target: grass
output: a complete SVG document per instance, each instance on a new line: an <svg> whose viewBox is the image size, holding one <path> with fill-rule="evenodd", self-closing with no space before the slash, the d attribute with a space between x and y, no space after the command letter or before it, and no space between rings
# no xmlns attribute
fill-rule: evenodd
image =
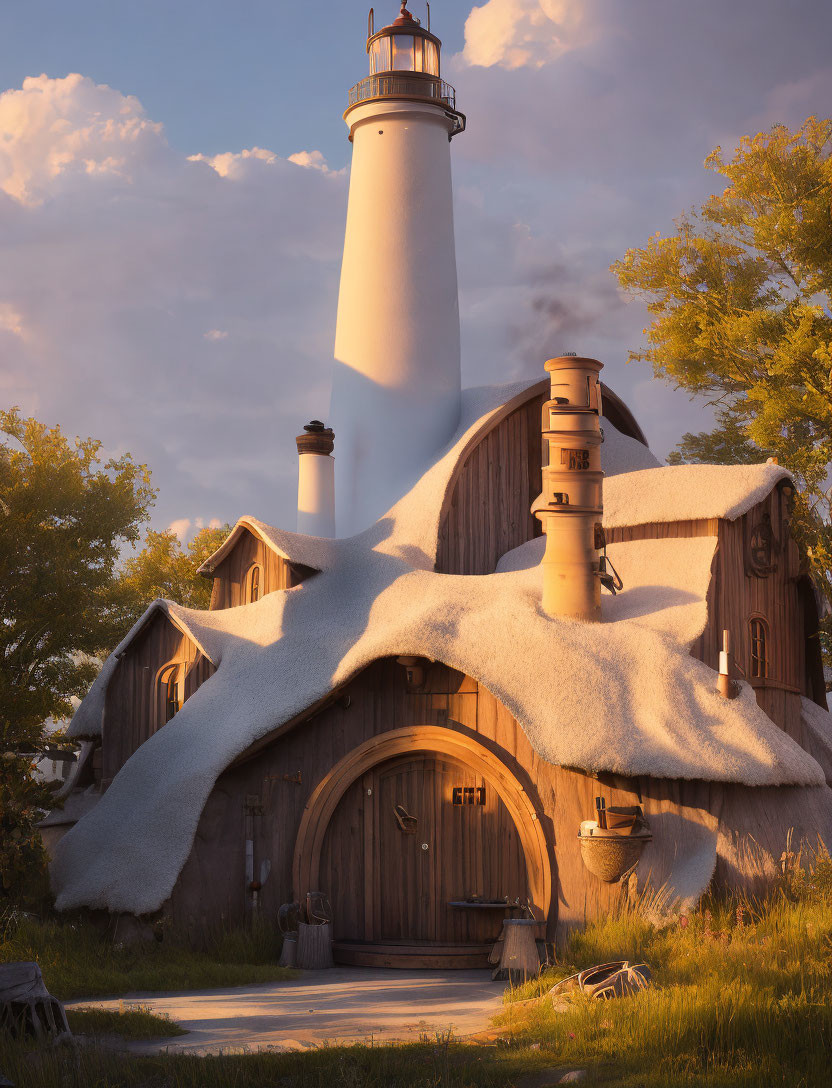
<svg viewBox="0 0 832 1088"><path fill-rule="evenodd" d="M266 1053L201 1057L167 1053L151 1057L126 1056L101 1046L72 1049L43 1048L37 1051L0 1043L0 1068L17 1088L515 1088L529 1072L552 1065L545 1057L534 1051L505 1050L498 1054L480 1047L464 1046L443 1038L428 1042L398 1046L325 1047L304 1053Z"/></svg>
<svg viewBox="0 0 832 1088"><path fill-rule="evenodd" d="M183 1035L188 1033L167 1015L154 1013L150 1006L139 1004L125 1005L122 1001L117 1010L92 1007L77 1007L66 1010L70 1028L73 1034L90 1036L117 1035L125 1039L138 1040L157 1039Z"/></svg>
<svg viewBox="0 0 832 1088"><path fill-rule="evenodd" d="M0 963L31 960L39 963L47 989L61 1000L99 996L118 996L126 993L216 988L283 980L297 976L295 972L277 966L280 949L280 938L273 928L264 924L250 929L230 930L216 936L204 951L194 951L166 934L163 941L124 947L115 946L109 936L86 921L64 919L60 920L19 916L8 919L0 931Z"/></svg>
<svg viewBox="0 0 832 1088"><path fill-rule="evenodd" d="M828 1088L832 1040L832 860L819 857L805 874L796 863L763 902L737 898L706 901L698 911L653 923L635 909L623 910L572 934L555 969L508 993L490 1045L472 1045L446 1038L422 1041L419 1045L328 1047L301 1054L253 1053L204 1058L173 1053L139 1058L94 1045L66 1051L0 1041L0 1067L18 1088L134 1088L401 1088L548 1088L568 1069L586 1069L585 1085L640 1088ZM649 963L655 984L638 995L602 1003L577 998L565 1012L556 1013L545 994L556 980L592 964L622 958Z"/></svg>
<svg viewBox="0 0 832 1088"><path fill-rule="evenodd" d="M832 860L816 858L808 874L796 866L766 900L756 903L740 897L704 903L695 914L677 916L664 925L653 925L635 910L622 911L573 934L564 951L563 965L508 993L505 1009L497 1024L520 1046L539 1040L562 1063L614 1063L622 1085L762 1085L817 1086L830 1084L829 1058L832 1043ZM632 997L603 1003L576 999L566 1012L556 1012L548 998L533 1004L523 1003L547 991L559 979L587 966L616 959L648 963L656 985Z"/></svg>

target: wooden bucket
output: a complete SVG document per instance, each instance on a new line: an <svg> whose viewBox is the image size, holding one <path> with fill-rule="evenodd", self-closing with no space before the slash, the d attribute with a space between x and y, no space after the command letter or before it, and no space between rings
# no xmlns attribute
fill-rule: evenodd
<svg viewBox="0 0 832 1088"><path fill-rule="evenodd" d="M619 880L638 863L645 844L653 838L649 831L634 834L623 834L610 830L597 829L591 836L579 835L583 863L588 870L605 882L611 883Z"/></svg>

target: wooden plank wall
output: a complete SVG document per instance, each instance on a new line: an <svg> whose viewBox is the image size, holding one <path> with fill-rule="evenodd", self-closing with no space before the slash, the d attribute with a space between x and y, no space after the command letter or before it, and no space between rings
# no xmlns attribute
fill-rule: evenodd
<svg viewBox="0 0 832 1088"><path fill-rule="evenodd" d="M541 523L530 514L530 506L541 490L541 409L545 396L536 396L510 414L485 435L470 453L452 485L440 531L436 570L441 573L464 574L491 574L503 553L542 534Z"/></svg>
<svg viewBox="0 0 832 1088"><path fill-rule="evenodd" d="M239 924L245 919L247 898L244 886L244 846L247 817L253 826L256 870L265 858L271 862L271 873L260 900L265 916L275 917L278 906L292 897L292 857L303 808L318 783L337 762L360 743L383 732L411 724L437 724L472 734L501 758L522 783L540 816L552 850L553 904L547 927L553 938L557 921L570 926L609 908L619 897L620 889L588 874L581 862L577 834L581 820L592 817L595 795L603 792L608 804L631 804L638 794L630 781L610 777L602 784L581 773L545 764L533 750L521 726L491 693L472 679L439 664L429 667L425 689L417 693L407 692L404 668L390 658L371 665L340 692L338 700L221 776L203 811L193 848L169 903L174 925L198 943L200 936L222 921ZM343 822L343 836L335 849L329 848L328 864L339 889L353 889L356 896L364 894L356 853L363 831L357 816ZM362 907L355 899L344 911L363 937ZM361 787L355 786L353 801L357 806Z"/></svg>
<svg viewBox="0 0 832 1088"><path fill-rule="evenodd" d="M494 572L498 560L506 552L542 534L541 522L530 514L530 507L541 491L543 451L541 416L542 406L548 396L547 392L534 393L528 401L509 414L484 436L469 454L452 482L442 521L435 569L441 573L464 574L489 574ZM621 432L643 442L643 435L627 407L603 385L604 418Z"/></svg>
<svg viewBox="0 0 832 1088"><path fill-rule="evenodd" d="M641 804L654 831L654 841L639 870L639 879L659 888L685 859L695 874L708 866L708 852L719 846L716 877L723 886L759 891L775 870L790 826L797 838L832 840L832 795L827 788L762 789L717 783L631 779L609 775L596 777L545 763L533 750L523 730L499 700L471 678L438 664L430 667L424 691L408 693L402 667L389 658L372 665L340 691L338 700L221 775L200 819L194 845L167 908L175 929L197 943L219 926L244 922L249 904L244 886L244 845L248 826L253 830L256 871L264 859L271 861L271 874L261 894L262 916L275 920L279 904L292 899L292 857L302 812L317 784L337 762L360 743L391 729L410 724L434 724L471 734L500 757L523 784L539 815L551 853L553 901L547 928L550 939L562 938L569 929L609 912L628 889L602 882L583 866L577 835L581 821L594 816L594 797L603 795L608 806ZM367 775L344 796L347 819L339 819L337 835L326 844L323 872L328 872L338 911L338 936L364 939L367 880L360 860L365 836L360 793L374 782Z"/></svg>
<svg viewBox="0 0 832 1088"><path fill-rule="evenodd" d="M163 612L157 612L133 642L119 663L108 686L104 712L102 784L106 787L133 752L164 723L156 680L160 669L168 662L184 662L186 670L184 697L189 697L216 669L201 653L193 641L176 627Z"/></svg>
<svg viewBox="0 0 832 1088"><path fill-rule="evenodd" d="M758 703L774 721L799 743L804 740L800 714L800 694L812 695L812 682L807 668L804 605L798 583L800 563L799 550L789 531L787 505L780 488L775 488L769 496L736 521L719 520L717 559L709 596L709 621L706 631L692 652L711 667L717 669L723 628L731 629L736 660L754 688ZM774 570L764 576L755 575L748 564L749 544L753 530L766 513L770 516L775 539ZM769 626L768 677L764 680L751 680L750 620L753 615L764 616Z"/></svg>
<svg viewBox="0 0 832 1088"><path fill-rule="evenodd" d="M787 502L778 487L769 496L736 521L717 519L641 525L606 530L607 542L699 536L718 536L718 542L708 600L708 621L706 629L690 649L693 656L718 670L723 628L731 629L736 661L754 689L760 707L801 745L804 739L800 715L800 694L815 697L817 685L807 658L806 639L813 637L812 617L807 615L807 600L799 582L800 562L799 551L789 532ZM767 514L775 534L774 569L763 577L753 573L748 562L751 533ZM762 680L751 680L750 618L754 615L764 616L769 626L769 676Z"/></svg>
<svg viewBox="0 0 832 1088"><path fill-rule="evenodd" d="M231 551L214 571L214 580L210 608L214 610L234 607L248 602L244 597L246 575L252 564L257 563L261 568L260 596L277 590L291 588L301 582L310 572L308 568L292 564L277 554L258 537L246 529Z"/></svg>

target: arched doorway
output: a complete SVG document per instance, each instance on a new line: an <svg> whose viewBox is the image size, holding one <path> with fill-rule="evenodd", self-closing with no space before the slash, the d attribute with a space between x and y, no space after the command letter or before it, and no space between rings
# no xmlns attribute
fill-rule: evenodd
<svg viewBox="0 0 832 1088"><path fill-rule="evenodd" d="M453 907L449 904L468 898L530 900L539 918L547 918L551 899L551 878L548 851L537 813L519 781L495 755L472 737L434 725L395 730L370 739L341 760L318 786L306 806L298 835L294 863L295 894L302 896L310 889L325 889L334 902L336 949L346 944L391 948L408 945L414 966L421 947L425 964L438 965L437 949L462 953L485 948L498 935L503 912L492 907ZM371 957L352 962L374 962Z"/></svg>

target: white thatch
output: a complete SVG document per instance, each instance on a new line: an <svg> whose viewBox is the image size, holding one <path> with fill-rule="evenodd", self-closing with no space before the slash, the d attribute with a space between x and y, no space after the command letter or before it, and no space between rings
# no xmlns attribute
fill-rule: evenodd
<svg viewBox="0 0 832 1088"><path fill-rule="evenodd" d="M443 500L457 463L480 433L522 399L522 389L466 391L460 435L403 499L371 529L348 540L314 541L280 533L282 553L322 571L298 587L269 594L255 604L206 613L161 604L190 634L218 668L173 718L128 760L98 805L61 841L53 871L59 909L85 905L135 913L153 911L168 897L190 850L200 813L219 774L252 743L299 714L379 657L413 655L439 660L476 678L508 706L541 756L552 763L628 775L704 779L760 785L824 783L822 768L760 710L749 687L732 703L716 694L714 673L687 652L706 621L705 597L716 538L646 541L612 546L609 552L628 584L624 594L603 600L603 625L548 618L540 609L540 569L535 564L537 541L507 556L502 572L484 576L446 576L433 572ZM606 447L606 472L615 473L614 448L631 458L643 457L634 441L617 434ZM650 473L663 480L664 468L632 472L645 494ZM764 486L759 475L742 477L745 486ZM610 482L626 494L628 476ZM672 477L683 490L687 468ZM768 487L780 477L765 471Z"/></svg>

